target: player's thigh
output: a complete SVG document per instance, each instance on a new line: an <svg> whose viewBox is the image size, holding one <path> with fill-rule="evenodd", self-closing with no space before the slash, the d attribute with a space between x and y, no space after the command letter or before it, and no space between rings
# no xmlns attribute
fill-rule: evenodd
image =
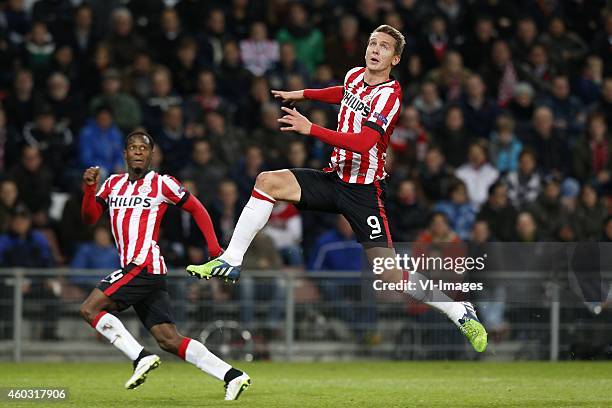
<svg viewBox="0 0 612 408"><path fill-rule="evenodd" d="M293 175L300 187L301 195L296 203L296 207L302 210L318 211L334 213L338 213L336 186L336 175L332 173L327 173L319 170L298 168L289 170Z"/></svg>
<svg viewBox="0 0 612 408"><path fill-rule="evenodd" d="M291 171L286 169L281 170L261 172L256 179L255 189L256 188L272 196L275 200L284 201L295 203L299 202L301 193L300 185Z"/></svg>
<svg viewBox="0 0 612 408"><path fill-rule="evenodd" d="M139 302L133 305L137 315L145 327L156 337L152 330L156 326L164 324L169 324L173 326L175 322L172 311L170 299L168 292L164 285L160 285L157 289L153 291L146 297ZM166 332L159 332L159 328L155 332L161 335ZM162 328L167 326L168 325L163 325Z"/></svg>
<svg viewBox="0 0 612 408"><path fill-rule="evenodd" d="M377 183L362 185L352 184L340 182L338 190L340 213L344 215L351 226L357 239L365 248L380 247L392 248L392 241L385 208L385 197L384 188Z"/></svg>

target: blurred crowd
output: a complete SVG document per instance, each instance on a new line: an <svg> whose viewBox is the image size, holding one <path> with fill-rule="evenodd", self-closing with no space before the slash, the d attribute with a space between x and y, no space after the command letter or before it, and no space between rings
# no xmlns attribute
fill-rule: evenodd
<svg viewBox="0 0 612 408"><path fill-rule="evenodd" d="M69 265L80 268L116 268L118 264L107 225L88 228L80 222L81 174L86 167L100 165L104 175L123 171L123 136L136 128L145 128L157 138L153 168L175 176L208 207L223 245L227 244L259 171L291 167L325 168L331 148L312 138L280 133L276 119L280 116L279 104L271 97L270 89L296 90L340 85L346 70L362 64L368 34L380 24L388 24L404 32L408 44L393 74L403 85L403 109L387 154L388 173L387 210L394 240L427 242L496 241L608 241L612 239L612 188L612 7L606 0L351 0L269 1L127 0L89 1L69 0L1 0L0 5L0 266L42 267ZM300 212L292 205L279 204L244 260L248 268L279 268L285 265L321 269L347 269L355 251L352 231L335 215ZM201 262L208 256L200 233L188 214L172 208L163 223L160 244L170 267ZM335 129L337 107L307 101L297 107L315 123Z"/></svg>

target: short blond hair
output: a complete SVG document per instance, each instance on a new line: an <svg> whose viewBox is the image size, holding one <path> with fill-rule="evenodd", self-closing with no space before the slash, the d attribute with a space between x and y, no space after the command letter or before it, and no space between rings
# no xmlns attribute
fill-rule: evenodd
<svg viewBox="0 0 612 408"><path fill-rule="evenodd" d="M381 32L389 35L395 39L395 55L401 56L406 42L404 35L400 31L393 27L385 24L386 25L381 25L375 29L372 33L373 34L377 32Z"/></svg>

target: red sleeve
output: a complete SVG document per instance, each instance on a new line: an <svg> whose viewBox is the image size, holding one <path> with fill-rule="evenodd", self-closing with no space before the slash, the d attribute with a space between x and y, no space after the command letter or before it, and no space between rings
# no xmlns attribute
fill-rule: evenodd
<svg viewBox="0 0 612 408"><path fill-rule="evenodd" d="M206 240L209 252L212 257L217 257L223 252L218 242L210 216L206 209L202 204L195 196L188 194L188 197L182 206L183 209L191 214Z"/></svg>
<svg viewBox="0 0 612 408"><path fill-rule="evenodd" d="M367 153L378 141L382 135L379 130L369 126L366 123L362 128L360 133L354 133L338 132L313 124L312 123L310 134L320 140L327 144L361 154Z"/></svg>
<svg viewBox="0 0 612 408"><path fill-rule="evenodd" d="M303 93L306 99L314 100L334 104L340 104L342 100L344 92L344 86L335 86L321 89L305 89Z"/></svg>
<svg viewBox="0 0 612 408"><path fill-rule="evenodd" d="M105 209L103 205L100 201L105 202L97 197L96 196L96 184L91 185L83 184L83 188L84 194L82 203L81 214L83 221L87 224L95 224L103 213Z"/></svg>

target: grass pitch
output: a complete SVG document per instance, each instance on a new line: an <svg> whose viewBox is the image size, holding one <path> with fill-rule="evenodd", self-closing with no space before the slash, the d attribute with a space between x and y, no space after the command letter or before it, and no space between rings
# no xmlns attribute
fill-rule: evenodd
<svg viewBox="0 0 612 408"><path fill-rule="evenodd" d="M145 384L135 390L124 390L123 385L131 373L131 363L48 363L0 364L0 387L33 387L60 387L69 389L69 397L67 402L10 402L0 399L0 406L5 407L124 407L215 407L219 406L276 407L451 407L612 407L612 362L578 362L556 363L532 362L501 363L457 362L368 362L334 363L241 363L236 365L247 371L253 380L253 385L236 402L223 402L224 389L222 383L211 378L189 364L173 361L166 355L160 367L151 373Z"/></svg>

